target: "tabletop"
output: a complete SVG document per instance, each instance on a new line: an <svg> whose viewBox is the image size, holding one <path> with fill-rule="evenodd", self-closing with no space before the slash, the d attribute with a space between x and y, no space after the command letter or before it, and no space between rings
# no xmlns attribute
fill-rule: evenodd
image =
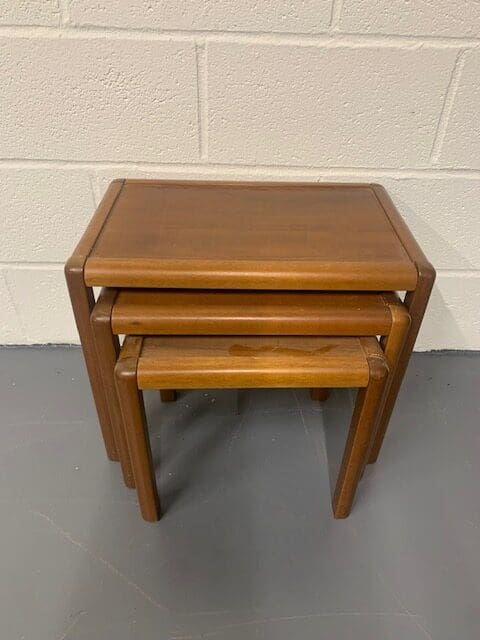
<svg viewBox="0 0 480 640"><path fill-rule="evenodd" d="M243 289L334 290L413 290L417 282L417 268L408 245L416 243L381 186L368 184L228 183L140 180L125 180L113 183L102 205L102 218L85 262L84 277L88 286Z"/></svg>

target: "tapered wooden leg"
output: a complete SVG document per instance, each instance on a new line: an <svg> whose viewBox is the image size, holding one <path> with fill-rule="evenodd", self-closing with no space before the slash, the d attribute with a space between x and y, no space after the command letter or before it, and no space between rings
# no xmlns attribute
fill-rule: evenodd
<svg viewBox="0 0 480 640"><path fill-rule="evenodd" d="M90 322L90 316L95 304L95 300L92 288L85 286L83 278L83 268L67 263L65 274L74 315L81 343L92 392L108 458L116 461L120 459L116 444L105 391L98 361L93 333Z"/></svg>
<svg viewBox="0 0 480 640"><path fill-rule="evenodd" d="M435 279L435 270L429 262L414 239L391 199L383 187L379 185L371 185L386 214L410 257L415 264L418 276L415 290L407 292L404 302L411 317L410 327L387 392L378 427L379 438L371 452L370 461L375 461L378 455L380 446L391 415L406 371L432 290Z"/></svg>
<svg viewBox="0 0 480 640"><path fill-rule="evenodd" d="M138 389L136 377L137 357L132 357L118 360L115 370L115 378L120 405L124 422L124 428L127 437L140 507L143 518L148 521L157 521L160 517L160 506L156 484L149 437L147 427L142 392Z"/></svg>
<svg viewBox="0 0 480 640"><path fill-rule="evenodd" d="M92 288L86 286L84 278L84 269L86 261L109 214L124 185L124 180L116 180L110 184L94 215L72 255L68 260L65 266L65 274L74 315L81 343L104 442L108 457L112 460L118 460L118 455L102 378L100 373L93 334L90 322L90 315L95 304L95 300Z"/></svg>
<svg viewBox="0 0 480 640"><path fill-rule="evenodd" d="M410 315L411 321L401 353L398 359L396 368L392 373L380 419L374 445L369 456L369 464L377 460L393 409L407 368L430 296L435 278L435 273L433 269L428 269L424 273L420 272L416 290L408 293L405 298L405 304Z"/></svg>
<svg viewBox="0 0 480 640"><path fill-rule="evenodd" d="M163 402L175 402L177 398L177 395L175 390L171 390L163 389L164 390L160 390L160 395L162 403Z"/></svg>
<svg viewBox="0 0 480 640"><path fill-rule="evenodd" d="M388 375L388 366L385 358L373 356L368 358L370 373L370 379L367 387L359 390L354 410L340 470L335 489L333 501L333 510L335 518L345 518L349 515L359 481L362 475L376 429L379 409L383 400L383 396Z"/></svg>
<svg viewBox="0 0 480 640"><path fill-rule="evenodd" d="M91 315L91 324L94 336L100 370L109 408L112 428L125 484L131 488L135 487L134 479L128 446L124 430L122 417L115 384L114 371L120 349L118 337L112 333L111 322L111 314L117 291L113 289L103 289Z"/></svg>
<svg viewBox="0 0 480 640"><path fill-rule="evenodd" d="M390 306L392 317L391 329L389 335L382 338L381 343L383 349L389 366L390 372L384 395L384 401L383 405L380 409L379 415L382 416L383 410L394 376L411 323L411 319L406 307L396 304ZM379 417L377 430L367 463L370 464L376 462L380 450L383 442L388 424L388 420L383 423Z"/></svg>
<svg viewBox="0 0 480 640"><path fill-rule="evenodd" d="M328 398L330 394L330 390L329 389L319 388L311 388L310 391L310 396L313 401L326 401Z"/></svg>

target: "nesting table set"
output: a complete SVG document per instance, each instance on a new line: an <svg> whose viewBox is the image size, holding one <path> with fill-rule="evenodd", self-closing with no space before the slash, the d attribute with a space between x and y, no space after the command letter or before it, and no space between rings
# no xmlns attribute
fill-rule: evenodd
<svg viewBox="0 0 480 640"><path fill-rule="evenodd" d="M158 389L163 401L175 401L177 389L286 387L309 387L313 399L325 399L329 388L350 387L359 389L333 498L333 513L338 519L348 516L365 465L376 461L433 285L436 274L382 186L371 184L334 184L190 182L141 180L114 180L64 269L108 458L120 461L125 484L136 488L141 511L145 520L158 520L161 514L142 395L144 389ZM101 287L97 301L92 287Z"/></svg>

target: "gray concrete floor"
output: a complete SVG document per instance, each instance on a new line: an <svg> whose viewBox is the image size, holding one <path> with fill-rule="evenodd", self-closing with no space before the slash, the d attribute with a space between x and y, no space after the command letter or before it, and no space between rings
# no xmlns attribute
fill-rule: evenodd
<svg viewBox="0 0 480 640"><path fill-rule="evenodd" d="M312 403L305 391L184 392L176 404L161 405L156 393L148 396L147 405L159 485L165 513L160 523L148 524L140 519L135 493L123 486L118 466L105 458L79 349L8 348L1 351L0 498L3 515L0 528L0 639L5 640L93 640L213 638L217 640L262 639L477 640L480 636L480 355L414 355L380 460L365 473L350 519L335 522L331 515L329 472L334 473L350 412L351 394L337 391L324 406Z"/></svg>

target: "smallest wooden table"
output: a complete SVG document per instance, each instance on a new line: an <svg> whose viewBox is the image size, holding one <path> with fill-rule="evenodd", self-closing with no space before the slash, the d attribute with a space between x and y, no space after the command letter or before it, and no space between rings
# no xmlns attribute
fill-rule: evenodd
<svg viewBox="0 0 480 640"><path fill-rule="evenodd" d="M177 336L143 337L127 336L115 368L116 384L127 436L141 512L146 520L158 520L161 515L141 390L171 388L196 389L200 388L291 387L354 387L359 389L343 458L333 498L333 510L336 518L344 518L349 515L355 494L373 439L378 411L382 400L389 370L387 361L375 337L349 338L286 336L269 337L245 336Z"/></svg>

